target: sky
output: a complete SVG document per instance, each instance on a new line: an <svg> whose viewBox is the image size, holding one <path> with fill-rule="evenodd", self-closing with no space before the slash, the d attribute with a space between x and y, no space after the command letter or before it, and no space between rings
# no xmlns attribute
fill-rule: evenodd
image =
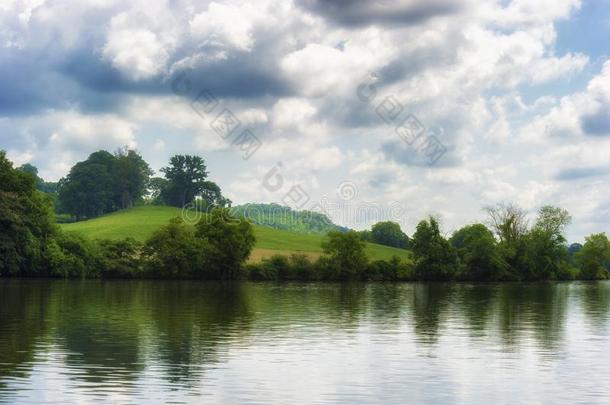
<svg viewBox="0 0 610 405"><path fill-rule="evenodd" d="M324 212L339 224L362 230L378 220L396 220L410 234L419 220L428 215L438 215L446 234L467 223L485 221L484 207L507 201L526 209L532 221L540 206L549 204L566 208L574 219L567 231L570 241L582 241L589 233L610 231L610 0L514 0L510 1L400 0L355 1L289 0L225 1L1 0L0 9L0 146L16 164L33 163L47 181L65 177L73 164L99 149L136 148L157 172L175 154L196 154L205 158L211 177L234 203L268 202Z"/></svg>

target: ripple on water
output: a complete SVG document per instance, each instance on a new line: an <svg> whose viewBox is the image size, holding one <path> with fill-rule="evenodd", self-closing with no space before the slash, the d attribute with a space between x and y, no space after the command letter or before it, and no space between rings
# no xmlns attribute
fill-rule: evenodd
<svg viewBox="0 0 610 405"><path fill-rule="evenodd" d="M453 284L231 284L179 282L55 282L31 280L0 280L0 403L63 403L86 402L117 403L380 403L439 403L540 402L573 402L610 403L610 388L606 383L609 341L610 283L487 284L483 285Z"/></svg>

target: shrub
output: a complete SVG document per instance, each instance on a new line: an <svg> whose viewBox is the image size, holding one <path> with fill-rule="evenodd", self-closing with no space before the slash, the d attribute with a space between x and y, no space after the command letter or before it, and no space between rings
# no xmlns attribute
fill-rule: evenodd
<svg viewBox="0 0 610 405"><path fill-rule="evenodd" d="M326 268L324 276L330 276L331 279L344 280L354 280L359 278L366 268L368 260L365 250L365 245L356 231L350 231L343 233L334 231L328 233L328 240L324 242L322 246L326 257L317 261L321 266Z"/></svg>
<svg viewBox="0 0 610 405"><path fill-rule="evenodd" d="M154 277L167 278L204 278L204 252L207 247L204 241L196 237L192 229L184 224L180 217L172 220L170 224L158 230L146 243L143 249L143 256L147 274Z"/></svg>
<svg viewBox="0 0 610 405"><path fill-rule="evenodd" d="M263 267L267 267L270 274L275 274L275 278L281 280L289 280L293 279L292 267L287 257L283 255L273 255L271 258L263 260Z"/></svg>
<svg viewBox="0 0 610 405"><path fill-rule="evenodd" d="M568 281L577 279L580 276L578 268L575 267L567 263L565 263L559 267L556 273L556 280Z"/></svg>
<svg viewBox="0 0 610 405"><path fill-rule="evenodd" d="M206 242L206 267L211 277L221 279L235 279L238 271L248 258L251 252L255 242L253 227L247 220L231 216L228 209L216 208L196 225L196 236Z"/></svg>
<svg viewBox="0 0 610 405"><path fill-rule="evenodd" d="M302 254L292 254L290 257L290 264L292 269L292 273L295 279L303 281L310 281L318 279L319 275L317 274L315 265L306 255Z"/></svg>
<svg viewBox="0 0 610 405"><path fill-rule="evenodd" d="M401 261L397 271L397 280L400 281L412 281L416 280L414 267L412 263L404 261Z"/></svg>
<svg viewBox="0 0 610 405"><path fill-rule="evenodd" d="M247 264L246 267L248 269L249 279L256 281L269 281L278 279L277 269L268 263L267 263L263 262L254 264Z"/></svg>
<svg viewBox="0 0 610 405"><path fill-rule="evenodd" d="M103 266L102 259L97 245L91 241L79 235L63 233L58 233L46 246L44 253L44 260L50 276L69 278L72 277L98 277Z"/></svg>
<svg viewBox="0 0 610 405"><path fill-rule="evenodd" d="M118 241L106 240L99 241L99 246L102 262L101 276L107 278L132 278L141 275L142 271L141 251L143 247L142 243L130 238Z"/></svg>
<svg viewBox="0 0 610 405"><path fill-rule="evenodd" d="M266 280L292 280L309 281L317 279L316 265L311 262L307 256L303 254L293 254L288 257L281 255L275 255L268 259L263 259L261 263L253 264L249 264L245 266L247 270L250 279L259 281Z"/></svg>
<svg viewBox="0 0 610 405"><path fill-rule="evenodd" d="M369 263L363 275L363 279L369 281L397 281L399 280L404 281L411 280L413 276L412 266L405 262L400 260L397 256L393 256L390 260L377 260Z"/></svg>

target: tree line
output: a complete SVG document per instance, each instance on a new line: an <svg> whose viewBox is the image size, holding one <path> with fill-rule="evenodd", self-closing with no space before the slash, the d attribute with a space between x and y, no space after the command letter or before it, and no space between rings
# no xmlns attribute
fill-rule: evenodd
<svg viewBox="0 0 610 405"><path fill-rule="evenodd" d="M252 225L244 219L228 218L226 209L218 208L195 228L189 227L176 220L157 232L144 245L131 239L117 241L103 240L91 240L82 236L62 232L55 222L52 197L37 189L37 179L32 173L13 168L4 151L0 151L0 276L79 277L126 277L203 278L222 279L233 278L234 269L239 268L248 256L254 244ZM60 182L59 195L61 200L64 187L71 187L69 192L80 196L88 202L96 203L90 212L83 212L83 215L98 215L111 208L111 204L128 205L134 202L144 183L139 179L129 183L134 178L110 179L108 169L115 170L117 161L123 158L133 159L135 165L147 170L143 160L129 153L113 155L106 152L96 152L83 164L77 164L68 177ZM109 192L103 188L109 180L131 184L122 189L123 193ZM100 188L88 180L82 172L102 181ZM88 185L93 196L89 196L84 189L77 191L82 184ZM93 195L99 197L100 201L94 201Z"/></svg>
<svg viewBox="0 0 610 405"><path fill-rule="evenodd" d="M513 205L500 205L488 208L489 224L470 224L458 230L448 239L442 234L438 220L433 217L422 220L408 243L412 251L412 261L398 259L371 261L366 252L362 234L354 231L329 231L323 246L323 255L315 261L304 255L276 256L254 264L246 262L255 244L253 226L246 218L233 216L227 208L217 207L207 214L193 227L177 219L157 231L144 243L129 239L116 241L104 240L91 240L81 236L62 232L55 223L52 198L38 189L37 179L30 173L15 169L4 153L0 151L0 276L9 276L211 279L292 280L330 280L353 281L357 280L488 281L522 281L588 279L607 279L610 259L610 242L604 233L594 234L586 238L584 245L567 245L564 232L571 219L567 211L551 206L542 207L533 225L529 226L524 211ZM127 204L137 195L128 192L105 194L110 202ZM112 162L118 155L95 153L88 160L93 165L101 165L100 161ZM194 196L193 190L170 193L181 202ZM170 167L185 167L186 161L179 158ZM376 229L397 229L383 224ZM386 237L396 232L377 232ZM174 174L165 179L171 182Z"/></svg>
<svg viewBox="0 0 610 405"><path fill-rule="evenodd" d="M220 187L209 179L205 161L200 156L178 155L171 158L168 166L161 169L162 177L152 177L154 173L148 164L137 151L123 148L113 154L103 150L91 154L85 161L79 162L72 167L68 175L60 180L57 186L57 210L61 213L67 214L76 220L90 219L122 209L131 208L136 204L145 202L181 207L197 202L207 208L229 206L231 201L223 197Z"/></svg>

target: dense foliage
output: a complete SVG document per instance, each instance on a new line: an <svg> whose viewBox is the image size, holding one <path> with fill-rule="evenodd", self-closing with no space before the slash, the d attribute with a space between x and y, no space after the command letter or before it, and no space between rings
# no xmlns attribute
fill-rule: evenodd
<svg viewBox="0 0 610 405"><path fill-rule="evenodd" d="M405 249L409 247L410 242L408 237L401 229L399 223L388 221L380 222L372 226L371 232L372 242L383 245Z"/></svg>
<svg viewBox="0 0 610 405"><path fill-rule="evenodd" d="M66 177L60 180L56 188L58 193L57 204L58 212L68 214L77 220L93 218L122 209L132 208L136 204L149 200L156 204L168 205L181 208L189 206L202 211L230 205L230 201L222 196L220 187L214 182L207 180L208 174L204 160L199 156L178 155L171 158L168 166L160 170L166 176L151 178L153 172L147 162L136 151L125 148L113 154L103 150L93 153L84 161L77 163ZM37 179L37 171L33 166L25 165L22 170L31 174ZM52 188L53 183L46 183L36 180L40 188Z"/></svg>
<svg viewBox="0 0 610 405"><path fill-rule="evenodd" d="M47 182L42 179L39 175L38 168L29 163L21 166L17 168L17 170L26 173L30 175L35 179L35 183L36 189L45 193L50 194L56 194L58 186L58 183L54 182Z"/></svg>
<svg viewBox="0 0 610 405"><path fill-rule="evenodd" d="M415 265L415 274L418 279L429 281L439 281L450 280L455 277L458 269L458 260L457 253L454 247L441 235L438 222L435 218L432 217L419 223L413 236L413 243L412 247Z"/></svg>
<svg viewBox="0 0 610 405"><path fill-rule="evenodd" d="M367 265L368 259L365 250L365 245L356 232L352 231L344 233L333 231L328 234L328 240L323 243L323 249L326 256L321 260L329 270L328 278L343 280L353 280L358 279L363 272Z"/></svg>
<svg viewBox="0 0 610 405"><path fill-rule="evenodd" d="M382 245L404 249L410 248L411 243L409 238L402 230L398 223L390 221L382 221L384 222L379 222L374 225L371 230L366 230L358 232L363 241L370 242Z"/></svg>
<svg viewBox="0 0 610 405"><path fill-rule="evenodd" d="M508 265L500 253L493 235L491 231L483 224L472 224L464 227L454 233L450 240L453 247L457 250L460 261L460 267L458 272L459 278L469 280L482 280L497 281L509 279L508 270Z"/></svg>
<svg viewBox="0 0 610 405"><path fill-rule="evenodd" d="M610 261L610 242L605 233L600 233L598 234L594 234L586 238L586 241L581 250L576 255L577 262L580 266L581 272L581 277L585 279L608 279L608 264Z"/></svg>
<svg viewBox="0 0 610 405"><path fill-rule="evenodd" d="M257 264L246 264L255 243L252 223L243 215L235 215L228 208L211 207L224 204L219 188L207 181L203 159L173 158L165 184L183 184L181 203L192 198L207 206L206 212L194 227L177 218L160 229L144 243L129 239L117 241L91 240L76 234L63 233L54 225L52 197L41 190L43 183L33 166L13 167L4 152L0 152L0 276L89 277L116 278L150 277L184 279L318 280L420 280L433 281L466 280L470 281L607 279L610 260L610 242L604 232L588 236L584 244L568 245L564 233L571 220L567 211L553 206L542 206L533 225L529 226L524 211L513 205L501 205L487 208L490 228L483 224L472 224L456 230L448 240L441 231L439 221L431 217L419 223L411 241L392 221L375 224L367 237L392 246L411 246L412 262L402 261L396 257L389 260L369 261L361 232L331 230L323 245L323 255L315 260L301 254L270 257ZM64 206L73 208L77 216L87 217L132 204L144 195L150 171L144 160L136 152L125 150L113 155L103 151L92 154L87 161L78 163L59 185L60 201ZM327 217L315 217L321 227L330 226ZM203 187L187 188L186 183L206 182ZM199 174L182 178L182 169Z"/></svg>
<svg viewBox="0 0 610 405"><path fill-rule="evenodd" d="M50 199L41 192L36 189L36 179L29 174L14 169L4 152L0 151L0 275L34 275L41 274L44 270L44 253L49 239L55 234L56 230L53 224L52 205Z"/></svg>
<svg viewBox="0 0 610 405"><path fill-rule="evenodd" d="M154 178L151 184L152 193L159 203L181 208L198 202L201 209L206 210L212 207L221 207L230 206L230 201L222 196L220 187L214 182L207 180L208 174L205 162L201 157L188 155L176 155L170 159L169 166L160 170L166 178Z"/></svg>
<svg viewBox="0 0 610 405"><path fill-rule="evenodd" d="M188 227L183 223L181 219L177 218L168 225L157 231L146 243L143 252L143 258L146 268L147 274L154 277L167 278L199 278L204 269L204 253L206 246L205 241L196 237L192 227Z"/></svg>
<svg viewBox="0 0 610 405"><path fill-rule="evenodd" d="M347 229L336 225L324 214L311 211L297 211L285 206L281 206L277 204L246 204L231 208L231 213L236 216L246 218L251 222L255 224L268 226L273 228L302 233L316 233L325 234L331 231L347 231Z"/></svg>
<svg viewBox="0 0 610 405"><path fill-rule="evenodd" d="M206 268L212 278L229 279L236 278L236 272L248 258L254 246L255 240L252 224L243 218L237 218L231 215L228 209L217 208L203 218L196 226L196 236L206 243Z"/></svg>
<svg viewBox="0 0 610 405"><path fill-rule="evenodd" d="M149 166L138 153L132 150L125 149L118 151L115 155L105 151L99 151L90 155L87 160L77 163L66 177L60 180L58 190L59 207L61 211L70 214L78 220L88 218L92 218L121 209L132 207L145 196L152 171Z"/></svg>

